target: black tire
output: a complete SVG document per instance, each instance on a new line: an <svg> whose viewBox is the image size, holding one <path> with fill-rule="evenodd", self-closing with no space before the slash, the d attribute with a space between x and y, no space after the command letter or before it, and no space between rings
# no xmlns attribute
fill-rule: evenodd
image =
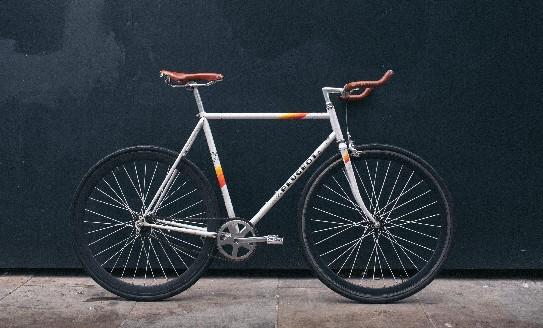
<svg viewBox="0 0 543 328"><path fill-rule="evenodd" d="M130 300L145 301L159 300L178 294L195 283L208 266L215 249L215 240L160 229L142 228L138 234L134 224L137 217L132 211L142 213L143 209L151 200L165 176L167 171L175 161L177 154L169 150L152 146L138 146L121 150L106 157L96 164L84 177L78 188L72 204L72 221L75 251L85 270L100 286L117 295ZM179 222L207 227L207 231L216 231L220 223L216 220L190 220L191 216L218 218L218 206L209 182L197 167L184 158L177 166L178 173L156 215Z"/></svg>
<svg viewBox="0 0 543 328"><path fill-rule="evenodd" d="M364 216L350 193L344 171L344 163L339 155L332 157L315 172L305 188L299 203L299 225L304 254L309 265L324 284L339 294L356 301L366 303L389 303L408 297L419 291L432 281L445 261L449 250L454 229L451 198L443 181L430 165L412 153L396 147L381 145L356 146L361 156L350 158L363 199L370 212L380 220L382 226L376 229Z"/></svg>

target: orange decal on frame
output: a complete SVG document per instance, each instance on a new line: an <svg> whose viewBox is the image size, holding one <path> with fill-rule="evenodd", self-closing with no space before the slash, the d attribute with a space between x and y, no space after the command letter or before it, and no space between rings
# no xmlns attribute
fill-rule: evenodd
<svg viewBox="0 0 543 328"><path fill-rule="evenodd" d="M286 114L282 114L278 117L281 119L302 119L306 117L308 113L284 113Z"/></svg>
<svg viewBox="0 0 543 328"><path fill-rule="evenodd" d="M222 188L225 184L226 186L225 178L222 169L221 165L217 165L215 168L215 170L218 181L220 188Z"/></svg>
<svg viewBox="0 0 543 328"><path fill-rule="evenodd" d="M342 155L342 156L344 163L348 163L350 161L350 157L348 152L346 149L343 154Z"/></svg>

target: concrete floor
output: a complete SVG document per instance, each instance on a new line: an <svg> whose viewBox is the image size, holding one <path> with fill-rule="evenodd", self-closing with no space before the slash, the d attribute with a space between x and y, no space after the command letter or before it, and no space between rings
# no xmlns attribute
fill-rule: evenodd
<svg viewBox="0 0 543 328"><path fill-rule="evenodd" d="M0 327L432 327L543 327L543 280L507 279L438 279L418 294L395 304L381 305L356 304L332 292L314 278L210 277L202 279L190 289L166 301L149 303L138 303L121 299L97 286L90 278L83 276L55 276L3 273L0 277Z"/></svg>

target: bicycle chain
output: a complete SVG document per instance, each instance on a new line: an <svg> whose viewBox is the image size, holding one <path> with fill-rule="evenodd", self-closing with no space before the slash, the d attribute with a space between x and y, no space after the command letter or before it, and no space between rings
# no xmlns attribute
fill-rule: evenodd
<svg viewBox="0 0 543 328"><path fill-rule="evenodd" d="M218 221L222 221L225 223L231 220L237 220L248 221L238 217L228 218L184 218L166 217L168 218L163 217L153 216L153 218L158 219L165 219L175 221L203 221L207 222L211 220ZM227 262L238 263L240 262L225 257L218 252L218 251L215 239L215 245L213 249L208 256L211 258L221 260ZM197 256L201 253L192 249L189 249L181 245L174 244L176 248L193 255ZM215 232L219 232L218 231L222 225L221 224ZM202 241L206 239L206 237L201 237ZM218 254L220 255L213 255Z"/></svg>

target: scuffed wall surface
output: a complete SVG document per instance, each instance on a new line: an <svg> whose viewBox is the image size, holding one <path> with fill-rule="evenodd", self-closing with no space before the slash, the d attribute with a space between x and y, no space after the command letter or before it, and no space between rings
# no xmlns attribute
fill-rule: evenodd
<svg viewBox="0 0 543 328"><path fill-rule="evenodd" d="M288 2L266 1L98 1L60 0L43 2L4 0L0 5L0 154L0 206L2 217L0 228L0 267L79 267L72 251L68 205L80 179L92 164L118 148L139 144L154 144L178 150L196 122L195 106L189 93L165 87L158 77L159 69L221 72L226 80L202 92L207 111L231 112L322 111L324 106L320 90L321 86L342 86L346 81L376 78L389 67L398 72L393 81L362 104L353 105L350 116L352 134L359 143L390 143L409 149L429 161L447 181L456 203L457 233L448 268L543 268L542 172L543 128L541 75L542 67L542 6L536 1L512 3L448 1L306 1ZM329 133L327 122L251 122L213 122L216 142L238 215L250 217L321 140ZM261 234L276 233L285 236L284 248L261 248L252 261L241 265L248 268L301 268L306 266L299 252L296 206L306 175L258 227ZM203 168L211 169L204 145L200 139L190 157Z"/></svg>

